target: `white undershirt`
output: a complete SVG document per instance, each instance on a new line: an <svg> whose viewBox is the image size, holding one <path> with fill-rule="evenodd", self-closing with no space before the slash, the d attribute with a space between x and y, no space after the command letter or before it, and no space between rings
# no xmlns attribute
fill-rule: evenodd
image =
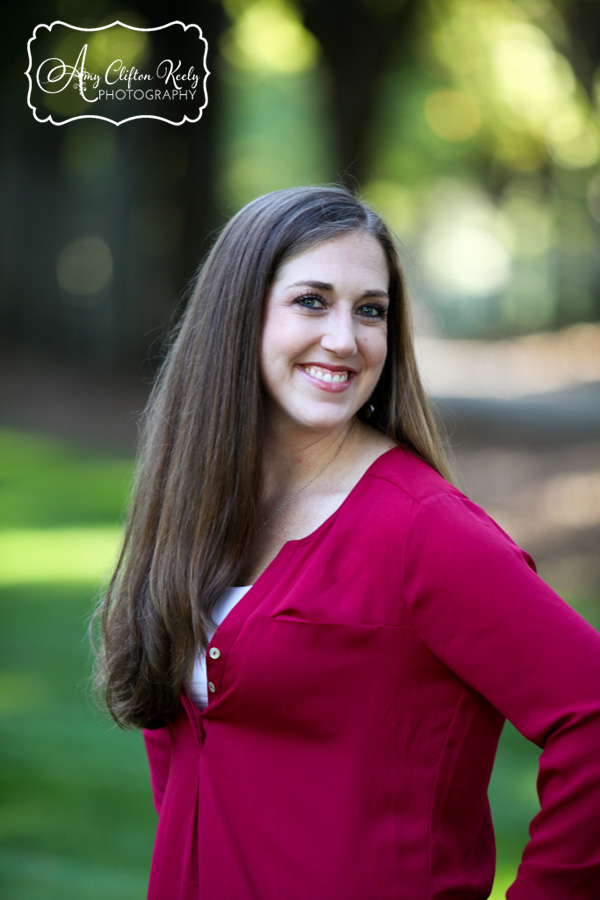
<svg viewBox="0 0 600 900"><path fill-rule="evenodd" d="M206 655L203 651L196 658L191 680L186 686L187 692L194 703L201 709L205 708L208 703L208 695L206 661ZM217 603L212 614L212 618L218 627L229 613L253 585L229 587ZM208 633L209 643L215 632L212 631Z"/></svg>

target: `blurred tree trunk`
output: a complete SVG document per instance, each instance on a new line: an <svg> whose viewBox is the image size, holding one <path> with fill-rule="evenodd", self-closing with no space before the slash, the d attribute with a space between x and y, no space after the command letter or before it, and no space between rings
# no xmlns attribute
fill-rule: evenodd
<svg viewBox="0 0 600 900"><path fill-rule="evenodd" d="M223 81L215 71L219 61L218 40L230 21L221 3L213 0L201 4L188 0L174 4L166 16L164 4L156 0L150 3L134 0L139 12L153 24L175 19L199 25L208 44L207 64L210 74L207 81L208 103L199 121L177 127L161 122L152 122L152 131L147 142L140 146L139 136L133 137L129 164L135 168L134 151L145 155L149 169L163 175L163 186L147 176L138 180L133 200L143 211L145 203L160 211L162 205L175 210L181 223L179 239L174 247L159 256L132 254L133 262L129 277L130 285L138 294L134 328L139 340L143 335L143 345L138 348L142 359L150 347L151 365L155 365L160 341L170 321L178 297L184 295L212 235L221 222L217 204L216 187L218 179ZM170 166L177 168L182 160L182 173L171 178ZM173 163L169 161L169 148L176 154ZM170 112L168 100L165 115Z"/></svg>
<svg viewBox="0 0 600 900"><path fill-rule="evenodd" d="M408 52L414 37L415 13L418 5L417 0L390 0L386 2L368 3L363 0L303 0L300 4L305 26L311 31L322 47L324 62L331 86L329 102L334 131L337 176L341 181L362 183L369 178L369 168L373 153L372 139L382 82L392 61L399 62Z"/></svg>
<svg viewBox="0 0 600 900"><path fill-rule="evenodd" d="M568 30L568 40L567 53L576 75L587 91L590 98L594 98L594 82L596 71L600 63L600 6L597 0L571 0L564 6L563 13Z"/></svg>
<svg viewBox="0 0 600 900"><path fill-rule="evenodd" d="M135 0L128 4L128 8L135 9L153 25L177 19L187 24L194 23L200 26L208 44L207 64L210 74L207 83L208 103L199 122L186 124L176 129L177 137L186 142L188 163L180 183L178 194L183 207L183 232L180 250L179 274L182 281L190 276L199 259L200 249L205 243L206 236L219 224L215 189L219 163L219 141L220 117L223 83L215 69L219 60L218 41L230 21L223 4L217 0L205 0L201 4L194 0L180 0L166 7L162 0ZM173 132L173 126L164 125L163 130ZM167 108L166 113L170 112L169 101L166 101Z"/></svg>

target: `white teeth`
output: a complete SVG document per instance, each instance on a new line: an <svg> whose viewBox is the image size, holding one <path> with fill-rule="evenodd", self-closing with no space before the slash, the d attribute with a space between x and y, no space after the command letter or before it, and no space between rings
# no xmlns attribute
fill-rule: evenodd
<svg viewBox="0 0 600 900"><path fill-rule="evenodd" d="M311 366L305 369L311 376L328 383L339 383L347 381L349 373L347 371L333 374L329 371L321 370Z"/></svg>

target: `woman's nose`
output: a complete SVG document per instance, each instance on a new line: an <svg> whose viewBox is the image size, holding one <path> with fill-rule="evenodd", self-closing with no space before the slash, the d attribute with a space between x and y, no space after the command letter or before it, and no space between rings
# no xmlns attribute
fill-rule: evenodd
<svg viewBox="0 0 600 900"><path fill-rule="evenodd" d="M357 352L357 347L354 323L352 313L339 310L329 315L324 321L326 322L325 329L320 342L323 349L327 350L341 357L351 356Z"/></svg>

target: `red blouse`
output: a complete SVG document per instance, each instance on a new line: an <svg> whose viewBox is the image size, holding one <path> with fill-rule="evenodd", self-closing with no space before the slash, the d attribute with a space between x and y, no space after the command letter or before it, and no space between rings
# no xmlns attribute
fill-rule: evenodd
<svg viewBox="0 0 600 900"><path fill-rule="evenodd" d="M201 713L183 692L180 716L168 728L145 732L155 801L159 816L148 897L155 900L482 900L492 889L495 855L487 788L504 716L542 749L538 787L541 805L509 900L594 900L600 897L600 636L537 576L532 560L479 508L408 451L396 447L377 459L336 512L307 538L289 542L215 632L207 654L208 676L214 687L208 707Z"/></svg>

